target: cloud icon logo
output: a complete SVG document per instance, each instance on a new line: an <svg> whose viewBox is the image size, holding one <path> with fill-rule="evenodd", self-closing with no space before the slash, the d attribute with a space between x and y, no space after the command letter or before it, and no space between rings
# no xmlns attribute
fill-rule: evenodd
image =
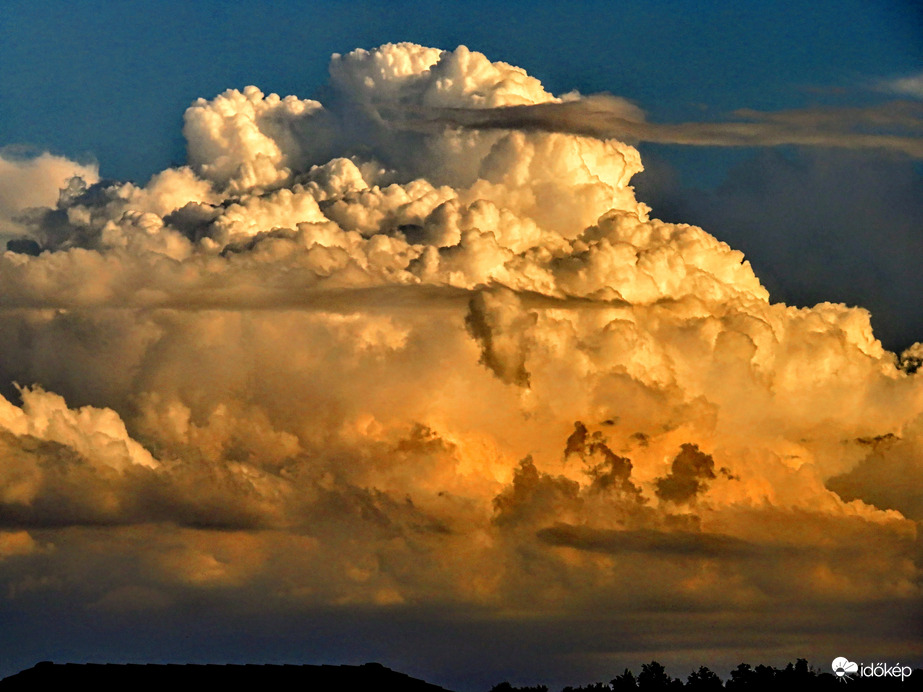
<svg viewBox="0 0 923 692"><path fill-rule="evenodd" d="M858 665L854 662L850 661L844 657L838 657L832 661L832 667L833 671L838 678L844 678L849 676L850 674L858 672Z"/></svg>

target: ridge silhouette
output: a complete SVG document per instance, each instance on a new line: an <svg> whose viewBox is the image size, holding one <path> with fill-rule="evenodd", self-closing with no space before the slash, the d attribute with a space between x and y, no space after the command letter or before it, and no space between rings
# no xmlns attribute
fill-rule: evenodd
<svg viewBox="0 0 923 692"><path fill-rule="evenodd" d="M228 690L253 685L278 689L322 690L392 690L398 692L450 692L443 688L392 670L378 663L368 663L357 666L346 665L166 664L59 664L45 661L0 681L0 691L7 692L22 690L65 689L85 686L97 690L123 689L138 692L169 689L169 685L208 685L210 690L218 686Z"/></svg>

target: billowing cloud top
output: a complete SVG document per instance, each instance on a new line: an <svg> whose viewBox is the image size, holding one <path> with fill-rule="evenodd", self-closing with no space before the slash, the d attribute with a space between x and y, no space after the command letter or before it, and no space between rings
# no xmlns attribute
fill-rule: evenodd
<svg viewBox="0 0 923 692"><path fill-rule="evenodd" d="M266 94L252 86L196 101L184 114L189 166L165 170L143 185L73 177L55 204L26 214L28 233L0 258L0 373L11 402L0 398L0 571L9 599L25 604L50 587L83 608L168 608L197 590L267 594L267 607L281 611L351 605L473 606L495 615L525 612L577 614L638 608L766 611L795 603L814 619L826 604L893 602L919 609L923 404L919 345L898 358L875 340L866 310L827 303L803 310L773 303L742 255L695 226L659 222L628 184L642 166L636 149L616 140L534 130L458 127L415 129L395 125L392 114L420 108L486 109L562 102L524 71L461 47L449 52L404 43L332 57L330 103Z"/></svg>

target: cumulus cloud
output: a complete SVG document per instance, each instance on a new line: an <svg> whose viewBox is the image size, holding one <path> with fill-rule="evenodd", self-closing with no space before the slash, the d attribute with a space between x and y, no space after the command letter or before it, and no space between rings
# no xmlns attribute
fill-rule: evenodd
<svg viewBox="0 0 923 692"><path fill-rule="evenodd" d="M94 164L82 164L46 152L35 156L12 147L0 148L0 237L5 243L7 238L24 233L22 215L32 208L54 206L62 189L67 187L70 178L77 177L91 184L98 180L98 167Z"/></svg>
<svg viewBox="0 0 923 692"><path fill-rule="evenodd" d="M184 604L231 599L240 613L256 602L276 614L405 608L425 618L446 608L503 620L517 613L577 619L609 609L773 610L780 604L803 604L812 619L820 601L862 605L886 600L916 609L920 601L918 501L882 490L898 469L918 469L923 393L918 374L875 339L866 310L828 302L801 309L773 302L743 255L698 227L653 219L629 183L642 166L636 149L604 132L576 132L508 123L436 130L396 128L389 112L452 108L470 114L586 103L552 95L524 71L460 47L453 52L399 43L333 57L329 104L264 94L253 86L195 102L185 114L190 165L163 171L143 187L82 176L26 218L31 246L15 245L0 257L0 460L0 574L12 607L29 609L49 592L76 608L108 613L182 610ZM874 449L856 441L892 435L902 444Z"/></svg>

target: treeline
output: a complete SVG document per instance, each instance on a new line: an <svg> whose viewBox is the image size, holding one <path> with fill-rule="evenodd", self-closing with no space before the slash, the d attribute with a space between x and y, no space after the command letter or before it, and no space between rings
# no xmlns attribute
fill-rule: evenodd
<svg viewBox="0 0 923 692"><path fill-rule="evenodd" d="M739 664L725 681L708 667L701 667L688 675L685 681L670 676L663 665L655 661L642 665L637 676L628 668L607 683L599 682L577 687L565 686L561 692L678 692L683 691L706 692L729 691L766 692L789 689L809 689L813 692L856 690L923 690L923 669L916 669L902 680L899 672L894 675L885 674L892 668L884 666L872 671L877 677L861 676L857 673L841 677L809 667L807 659L798 659L796 663L789 663L783 668L760 665L753 667L746 663ZM491 692L549 692L547 686L515 687L506 681L492 687Z"/></svg>

